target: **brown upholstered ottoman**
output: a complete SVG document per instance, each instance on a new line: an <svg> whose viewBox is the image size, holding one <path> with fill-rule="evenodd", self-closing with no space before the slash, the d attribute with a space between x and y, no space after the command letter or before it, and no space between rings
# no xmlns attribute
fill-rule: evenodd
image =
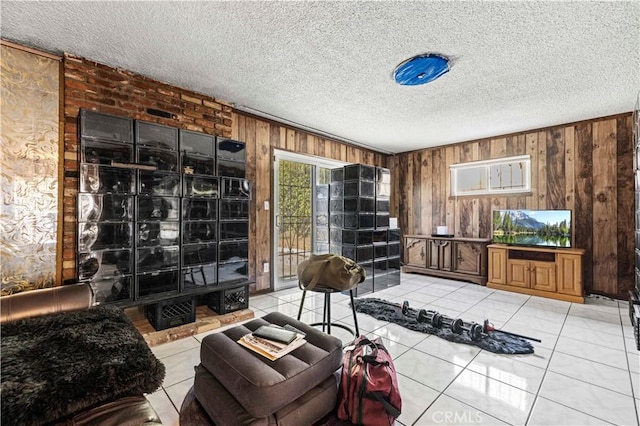
<svg viewBox="0 0 640 426"><path fill-rule="evenodd" d="M228 330L204 337L201 347L201 366L197 367L194 385L194 396L217 425L236 424L289 424L293 425L312 424L326 415L335 407L337 388L334 372L342 365L342 344L340 340L280 313L271 313L265 316ZM281 325L290 324L306 333L307 343L276 361L270 361L238 344L237 339L261 326L270 323Z"/></svg>

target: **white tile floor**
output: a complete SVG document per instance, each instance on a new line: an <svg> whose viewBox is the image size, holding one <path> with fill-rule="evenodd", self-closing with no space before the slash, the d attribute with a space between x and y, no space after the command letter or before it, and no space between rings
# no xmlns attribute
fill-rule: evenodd
<svg viewBox="0 0 640 426"><path fill-rule="evenodd" d="M472 346L448 342L437 337L416 332L358 313L361 334L382 337L394 359L403 399L402 413L397 423L401 425L503 424L522 425L639 425L640 397L640 352L636 351L626 303L600 298L591 298L583 305L495 290L467 283L403 273L401 285L362 297L377 297L395 302L410 301L411 307L432 309L470 321L481 322L488 317L496 327L542 339L540 344L534 342L535 353L530 355L497 355ZM163 388L148 397L166 425L177 425L179 408L186 393L193 384L194 366L199 363L199 346L206 333L153 348L153 352L164 362L167 372ZM277 310L295 318L302 292L296 288L250 298L250 306L258 317ZM332 297L332 319L353 327L348 297L335 293ZM305 302L303 321L314 322L322 319L322 296L309 294ZM334 328L333 333L346 343L353 338L343 330Z"/></svg>

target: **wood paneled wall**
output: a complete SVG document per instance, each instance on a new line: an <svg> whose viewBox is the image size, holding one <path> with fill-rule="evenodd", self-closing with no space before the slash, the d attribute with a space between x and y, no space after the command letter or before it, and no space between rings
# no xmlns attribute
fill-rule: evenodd
<svg viewBox="0 0 640 426"><path fill-rule="evenodd" d="M272 210L264 210L264 202L268 200L270 206L274 206L273 191L273 165L274 149L282 150L353 163L359 163L387 167L387 155L321 137L277 123L240 113L234 112L232 119L232 138L247 142L247 177L252 182L253 190L250 209L249 262L249 276L256 283L252 290L259 291L268 290L271 286L270 273L264 273L262 266L264 262L272 263L273 243L271 237L273 233Z"/></svg>
<svg viewBox="0 0 640 426"><path fill-rule="evenodd" d="M626 298L626 291L633 286L633 225L634 179L632 165L631 113L549 128L400 154L390 158L388 164L392 171L393 192L391 206L391 216L398 216L400 226L405 234L432 234L437 225L447 225L452 234L464 237L491 237L491 210L516 208L539 209L569 209L573 211L574 246L586 249L584 267L586 292ZM511 156L529 154L532 161L532 192L525 196L450 197L450 177L449 168L451 164Z"/></svg>

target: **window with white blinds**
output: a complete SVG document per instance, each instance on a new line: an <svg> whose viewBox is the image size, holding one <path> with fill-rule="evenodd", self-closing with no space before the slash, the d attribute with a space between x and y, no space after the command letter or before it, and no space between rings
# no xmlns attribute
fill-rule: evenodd
<svg viewBox="0 0 640 426"><path fill-rule="evenodd" d="M525 155L496 159L455 164L450 166L451 180L451 196L457 196L501 194L526 193L531 192L531 156Z"/></svg>

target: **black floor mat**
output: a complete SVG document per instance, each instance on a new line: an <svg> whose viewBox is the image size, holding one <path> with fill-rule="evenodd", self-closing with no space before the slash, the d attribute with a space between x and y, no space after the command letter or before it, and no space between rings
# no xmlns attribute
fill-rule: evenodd
<svg viewBox="0 0 640 426"><path fill-rule="evenodd" d="M477 346L491 352L501 354L530 354L534 352L534 348L530 342L522 338L505 334L498 332L490 332L477 341L472 340L465 331L461 334L456 334L447 328L436 328L427 323L418 322L416 318L418 311L410 307L407 315L403 315L401 306L390 302L375 298L364 298L362 299L354 299L355 308L357 312L364 313L380 320L391 322L412 330L435 335L449 341Z"/></svg>

